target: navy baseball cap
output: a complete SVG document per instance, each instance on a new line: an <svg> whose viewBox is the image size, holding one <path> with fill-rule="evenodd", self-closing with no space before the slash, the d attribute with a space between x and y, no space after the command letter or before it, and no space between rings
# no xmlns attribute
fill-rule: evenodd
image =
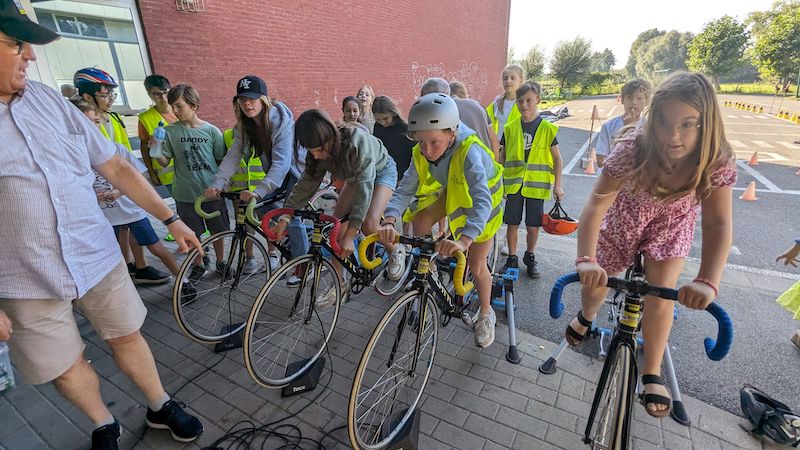
<svg viewBox="0 0 800 450"><path fill-rule="evenodd" d="M253 99L257 99L263 96L268 96L268 91L267 86L264 80L256 76L248 75L239 80L237 84L237 97L245 97Z"/></svg>
<svg viewBox="0 0 800 450"><path fill-rule="evenodd" d="M47 44L61 37L55 32L32 21L27 14L20 0L0 0L0 31L5 34L14 39L32 44L39 45Z"/></svg>

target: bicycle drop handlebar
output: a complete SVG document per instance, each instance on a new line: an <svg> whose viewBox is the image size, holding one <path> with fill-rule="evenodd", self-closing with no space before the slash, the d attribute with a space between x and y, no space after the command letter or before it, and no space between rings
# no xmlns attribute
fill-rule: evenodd
<svg viewBox="0 0 800 450"><path fill-rule="evenodd" d="M464 296L473 289L474 285L470 280L465 285L463 282L467 262L464 253L460 251L456 251L453 255L456 259L456 267L453 275L454 289L456 294L460 296ZM359 245L358 250L362 267L372 271L382 263L382 258L378 256L374 260L370 260L366 252L369 245L378 242L378 234L372 234L364 238ZM431 245L434 243L429 239L411 238L397 235L395 239L395 243L409 244L416 247Z"/></svg>
<svg viewBox="0 0 800 450"><path fill-rule="evenodd" d="M261 219L260 225L262 230L267 236L270 241L278 241L278 236L270 229L270 221L277 216L284 215L296 216L316 222L320 221L325 222L332 223L333 227L330 232L328 241L331 247L336 254L341 253L341 248L338 243L337 239L341 223L337 217L326 214L319 210L307 210L288 208L280 208L267 212Z"/></svg>
<svg viewBox="0 0 800 450"><path fill-rule="evenodd" d="M710 337L704 338L704 345L707 356L714 361L718 361L724 358L730 351L733 341L734 329L730 317L724 309L713 301L706 309L716 320L718 324L718 332L716 340ZM644 282L627 280L613 277L608 277L607 287L636 294L657 296L669 300L677 300L678 290L652 286ZM571 273L561 277L555 282L550 294L550 316L557 319L562 315L564 308L561 298L563 290L566 285L580 281L578 273Z"/></svg>
<svg viewBox="0 0 800 450"><path fill-rule="evenodd" d="M285 193L273 193L275 194L260 201L254 198L249 201L245 213L246 219L254 226L259 227L260 221L255 214L255 209L262 205L276 202L285 198ZM202 219L212 219L217 217L221 214L218 210L210 213L205 212L202 208L202 203L210 199L202 195L195 199L194 206L195 211ZM226 199L237 200L241 197L239 192L220 192L219 197Z"/></svg>

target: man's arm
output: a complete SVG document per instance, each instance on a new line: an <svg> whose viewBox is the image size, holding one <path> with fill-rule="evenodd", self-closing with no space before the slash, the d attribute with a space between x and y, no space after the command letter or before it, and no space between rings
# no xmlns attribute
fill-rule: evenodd
<svg viewBox="0 0 800 450"><path fill-rule="evenodd" d="M117 189L127 196L146 211L163 222L172 217L174 213L164 202L155 190L139 172L133 166L117 154L106 162L95 168L103 176ZM179 246L179 251L186 252L192 246L202 253L202 248L195 235L180 219L171 223L167 227Z"/></svg>

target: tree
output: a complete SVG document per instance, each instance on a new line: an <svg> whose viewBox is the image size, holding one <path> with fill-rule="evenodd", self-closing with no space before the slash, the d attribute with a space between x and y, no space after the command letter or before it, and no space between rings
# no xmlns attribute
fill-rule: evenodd
<svg viewBox="0 0 800 450"><path fill-rule="evenodd" d="M626 70L631 77L641 76L636 71L636 67L638 51L641 46L647 42L659 36L666 34L666 32L654 28L645 31L639 34L632 44L631 47L628 60L626 64Z"/></svg>
<svg viewBox="0 0 800 450"><path fill-rule="evenodd" d="M568 89L577 84L590 73L591 65L591 41L578 37L573 40L564 42L559 42L556 46L554 50L550 65L551 74L559 83L560 90Z"/></svg>
<svg viewBox="0 0 800 450"><path fill-rule="evenodd" d="M515 59L515 51L513 47L509 47L508 51L507 52L507 64L511 64L516 62Z"/></svg>
<svg viewBox="0 0 800 450"><path fill-rule="evenodd" d="M591 70L594 72L609 72L613 67L616 61L616 59L613 53L610 49L606 48L603 52L595 52L592 56L592 66Z"/></svg>
<svg viewBox="0 0 800 450"><path fill-rule="evenodd" d="M719 78L729 74L743 63L742 58L748 38L745 26L732 17L727 15L706 24L701 32L693 38L688 48L688 61L687 66L691 70L704 72L709 75L716 89L719 90Z"/></svg>
<svg viewBox="0 0 800 450"><path fill-rule="evenodd" d="M800 1L796 0L777 1L771 11L754 12L749 16L747 21L751 26L752 33L755 39L751 52L752 61L764 78L779 80L784 83L788 83L796 74L800 65Z"/></svg>
<svg viewBox="0 0 800 450"><path fill-rule="evenodd" d="M671 31L667 33L646 41L637 50L635 71L638 76L654 81L659 77L674 71L686 69L687 48L693 37L692 33L680 33L676 31Z"/></svg>
<svg viewBox="0 0 800 450"><path fill-rule="evenodd" d="M539 77L543 74L546 58L544 52L537 46L535 46L530 49L525 58L520 61L521 66L524 68L526 77L528 79L534 79Z"/></svg>

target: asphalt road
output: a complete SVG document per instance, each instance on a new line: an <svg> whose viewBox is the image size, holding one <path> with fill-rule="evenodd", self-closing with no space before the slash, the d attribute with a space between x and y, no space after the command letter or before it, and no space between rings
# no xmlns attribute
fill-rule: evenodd
<svg viewBox="0 0 800 450"><path fill-rule="evenodd" d="M800 205L800 176L793 175L800 164L800 145L790 144L800 137L800 126L762 114L746 114L733 108L723 108L727 135L741 160L734 201L734 242L718 300L727 309L735 323L736 339L732 353L722 362L713 362L706 358L702 348L702 337L716 334L716 324L708 314L681 308L670 341L681 391L738 414L739 406L738 390L744 382L755 384L796 409L800 407L800 391L796 388L800 375L800 353L788 339L799 326L787 312L775 304L774 299L800 277L800 271L776 265L774 259L799 236L798 209ZM557 238L543 237L537 253L542 277L536 281L523 276L517 285L517 328L555 342L561 341L568 320L579 310L579 296L577 287L565 290L564 302L568 307L560 320L552 320L547 313L548 291L557 277L572 270L575 253L575 237ZM584 174L579 162L580 155L587 147L592 107L596 105L602 121L620 114L622 109L613 96L577 100L567 104L572 116L557 122L560 127L558 138L565 165L564 188L566 192L564 206L571 215L578 215L590 193L595 177ZM691 255L682 279L685 283L696 274L702 236L698 227ZM737 199L749 181L756 181L759 199L753 203ZM597 355L597 341L590 341L580 349L585 353ZM745 164L755 150L759 150L759 166L750 167ZM594 123L595 133L600 124Z"/></svg>

